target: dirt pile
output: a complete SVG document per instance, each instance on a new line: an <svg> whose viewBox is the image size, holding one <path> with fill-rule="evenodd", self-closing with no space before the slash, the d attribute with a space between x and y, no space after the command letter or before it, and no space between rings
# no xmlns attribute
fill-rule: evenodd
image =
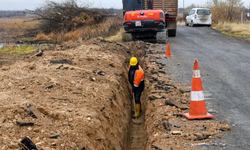
<svg viewBox="0 0 250 150"><path fill-rule="evenodd" d="M127 66L131 54L129 50L133 49L138 50L136 53L142 53L138 49L141 48L140 42L131 44L127 46L121 43L113 43L98 39L93 39L78 47L69 50L51 51L46 51L39 57L31 55L25 59L10 65L3 65L0 69L0 149L19 149L18 142L27 135L39 148L50 149L79 149L83 148L96 150L97 149L126 149L129 129L129 124L131 113L131 102L129 99L131 93L128 87L127 76Z"/></svg>
<svg viewBox="0 0 250 150"><path fill-rule="evenodd" d="M231 127L225 123L220 123L214 119L210 120L187 120L182 114L189 112L190 91L185 89L189 85L182 83L171 83L170 80L174 76L168 76L164 73L168 66L159 62L160 59L164 59L164 52L160 46L153 45L149 48L147 56L145 60L146 64L147 84L148 97L146 113L146 130L148 134L147 149L163 149L161 150L170 149L198 149L195 147L191 147L197 143L201 143L208 142L207 145L218 145L218 143L211 142L213 139L222 137L223 131L231 130Z"/></svg>

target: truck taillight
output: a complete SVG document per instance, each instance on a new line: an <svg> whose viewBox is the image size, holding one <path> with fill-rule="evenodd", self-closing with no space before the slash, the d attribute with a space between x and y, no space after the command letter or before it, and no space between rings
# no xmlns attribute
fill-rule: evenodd
<svg viewBox="0 0 250 150"><path fill-rule="evenodd" d="M131 24L131 22L127 22L126 24Z"/></svg>
<svg viewBox="0 0 250 150"><path fill-rule="evenodd" d="M195 13L195 18L196 20L197 16Z"/></svg>
<svg viewBox="0 0 250 150"><path fill-rule="evenodd" d="M154 21L154 23L160 23L160 21Z"/></svg>
<svg viewBox="0 0 250 150"><path fill-rule="evenodd" d="M177 19L175 18L170 18L167 20L175 21Z"/></svg>

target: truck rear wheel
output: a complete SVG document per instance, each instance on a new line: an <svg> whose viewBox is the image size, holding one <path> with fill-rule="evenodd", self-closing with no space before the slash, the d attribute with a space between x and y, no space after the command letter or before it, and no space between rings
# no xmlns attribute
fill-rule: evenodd
<svg viewBox="0 0 250 150"><path fill-rule="evenodd" d="M176 35L176 29L172 30L168 30L168 36L171 37L175 37Z"/></svg>

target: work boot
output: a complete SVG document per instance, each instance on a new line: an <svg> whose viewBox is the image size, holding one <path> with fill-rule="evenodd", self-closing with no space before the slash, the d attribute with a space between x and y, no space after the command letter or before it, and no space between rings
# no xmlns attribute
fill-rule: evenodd
<svg viewBox="0 0 250 150"><path fill-rule="evenodd" d="M140 115L140 104L136 104L136 113L137 119ZM134 114L132 118L135 118L135 114Z"/></svg>

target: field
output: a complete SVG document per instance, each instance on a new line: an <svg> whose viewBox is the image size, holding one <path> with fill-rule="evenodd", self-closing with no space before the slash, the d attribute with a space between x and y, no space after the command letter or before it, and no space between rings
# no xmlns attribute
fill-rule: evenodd
<svg viewBox="0 0 250 150"><path fill-rule="evenodd" d="M25 18L0 18L0 23L1 21L0 28L1 37L0 35L0 41L7 42L12 41L16 41L24 39L26 40L31 38L27 36L28 31L29 31L37 27L37 26L39 22L37 21L32 21L32 18L28 18L24 17Z"/></svg>
<svg viewBox="0 0 250 150"><path fill-rule="evenodd" d="M31 29L35 27L36 27L36 26L38 22L36 21L32 21L32 18L0 18L0 22L1 22L0 26L0 30L3 31L21 30L25 31L26 30Z"/></svg>

